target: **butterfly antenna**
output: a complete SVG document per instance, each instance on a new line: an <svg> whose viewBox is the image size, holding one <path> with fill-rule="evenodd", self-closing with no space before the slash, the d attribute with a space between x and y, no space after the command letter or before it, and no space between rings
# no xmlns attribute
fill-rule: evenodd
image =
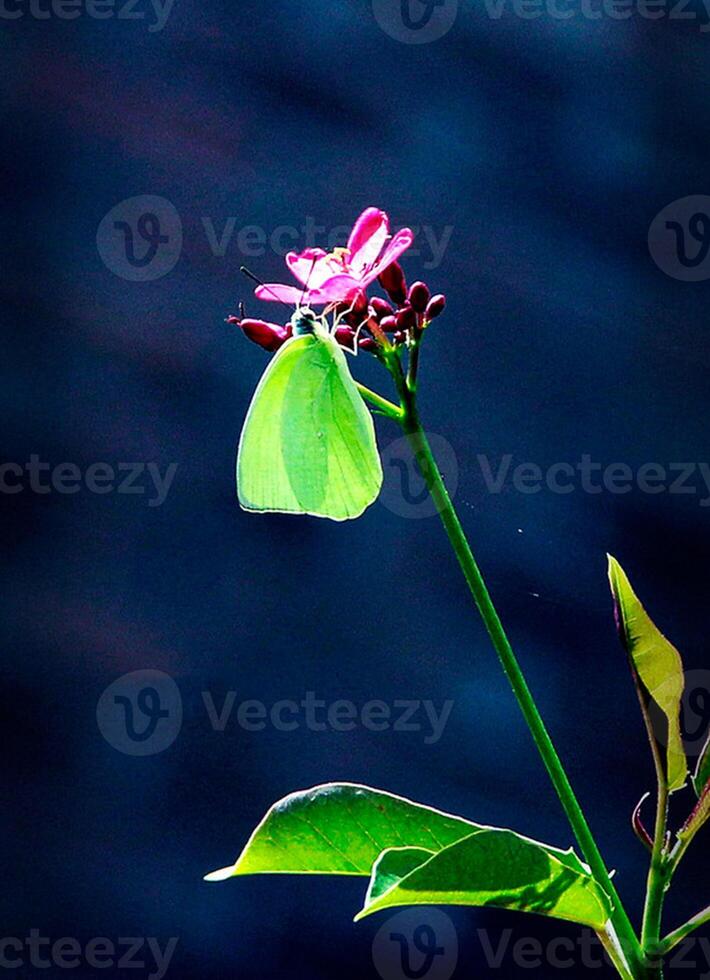
<svg viewBox="0 0 710 980"><path fill-rule="evenodd" d="M300 309L303 304L304 299L308 293L311 275L312 275L316 262L316 259L314 258L311 265L304 288L299 299L298 308Z"/></svg>
<svg viewBox="0 0 710 980"><path fill-rule="evenodd" d="M290 305L285 303L261 280L254 274L244 266L240 266L240 272L263 288L267 289L270 292L274 299L282 305L286 306L289 311L291 310Z"/></svg>

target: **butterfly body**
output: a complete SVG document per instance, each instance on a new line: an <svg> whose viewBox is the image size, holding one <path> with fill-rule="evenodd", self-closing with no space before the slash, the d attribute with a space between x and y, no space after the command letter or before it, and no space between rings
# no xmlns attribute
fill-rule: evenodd
<svg viewBox="0 0 710 980"><path fill-rule="evenodd" d="M302 308L295 311L291 318L292 331L294 336L301 336L318 333L322 336L328 334L327 327L323 325L322 321L308 308Z"/></svg>
<svg viewBox="0 0 710 980"><path fill-rule="evenodd" d="M240 505L248 511L308 514L340 521L357 517L377 498L382 482L382 470L371 417L350 374L343 352L324 322L309 310L299 309L292 317L293 336L281 347L268 366L253 397L241 435L237 464L237 480Z"/></svg>

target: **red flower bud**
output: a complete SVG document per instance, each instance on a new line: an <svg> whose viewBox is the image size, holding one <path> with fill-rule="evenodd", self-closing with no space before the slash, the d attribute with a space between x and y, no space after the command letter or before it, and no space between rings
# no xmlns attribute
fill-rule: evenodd
<svg viewBox="0 0 710 980"><path fill-rule="evenodd" d="M369 337L364 337L359 340L359 347L364 350L369 351L373 351L377 349L377 343L373 338Z"/></svg>
<svg viewBox="0 0 710 980"><path fill-rule="evenodd" d="M408 294L408 299L410 304L417 313L423 313L427 307L430 297L430 291L424 282L418 281L411 285Z"/></svg>
<svg viewBox="0 0 710 980"><path fill-rule="evenodd" d="M407 290L405 277L402 268L397 262L393 262L379 275L378 280L383 289L387 292L393 302L399 306L405 303Z"/></svg>
<svg viewBox="0 0 710 980"><path fill-rule="evenodd" d="M390 315L384 317L379 324L382 330L386 332L393 332L398 326L396 317L394 315Z"/></svg>
<svg viewBox="0 0 710 980"><path fill-rule="evenodd" d="M364 290L358 290L356 294L351 299L352 312L362 317L368 313L368 299Z"/></svg>
<svg viewBox="0 0 710 980"><path fill-rule="evenodd" d="M418 324L418 318L417 314L412 306L405 306L397 312L395 317L396 325L399 330L403 330L414 329Z"/></svg>
<svg viewBox="0 0 710 980"><path fill-rule="evenodd" d="M375 297L370 300L370 307L375 317L379 322L383 317L392 315L394 311L391 305L385 300L379 297Z"/></svg>
<svg viewBox="0 0 710 980"><path fill-rule="evenodd" d="M355 347L355 340L356 332L350 326L340 326L336 328L334 335L335 338L340 345L354 351Z"/></svg>
<svg viewBox="0 0 710 980"><path fill-rule="evenodd" d="M425 317L427 321L432 320L437 317L443 312L446 305L446 297L442 294L437 294L430 299L425 312Z"/></svg>
<svg viewBox="0 0 710 980"><path fill-rule="evenodd" d="M292 334L292 329L290 324L283 326L261 320L248 318L242 319L235 316L229 316L225 322L239 326L249 339L263 348L272 352L278 350Z"/></svg>
<svg viewBox="0 0 710 980"><path fill-rule="evenodd" d="M393 337L393 340L396 345L400 345L406 341L406 334L402 331L396 331Z"/></svg>

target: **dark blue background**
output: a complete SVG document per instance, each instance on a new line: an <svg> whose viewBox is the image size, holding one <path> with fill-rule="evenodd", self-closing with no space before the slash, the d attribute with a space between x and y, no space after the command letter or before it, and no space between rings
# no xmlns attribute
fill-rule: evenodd
<svg viewBox="0 0 710 980"><path fill-rule="evenodd" d="M456 24L442 40L420 45L401 44L378 27L367 0L177 1L163 32L149 32L148 20L3 20L4 252L3 453L23 465L33 452L52 464L137 461L179 466L164 506L150 508L146 496L21 493L3 497L3 753L4 761L2 935L24 937L32 927L48 936L180 938L168 977L376 977L369 949L381 918L351 925L365 886L358 880L267 878L206 885L200 876L231 861L269 805L287 792L336 778L361 781L567 847L572 839L435 518L406 521L380 503L349 525L243 514L234 502L234 446L265 355L222 321L245 298L252 313L263 312L240 275L236 234L221 258L209 248L202 218L271 229L312 219L328 227L350 223L367 204L385 208L395 224L454 229L440 268L424 269L427 254L403 258L407 273L448 294L448 310L427 336L421 406L429 429L447 438L458 458L460 511L546 718L634 918L640 913L647 858L628 828L632 807L654 778L632 686L615 634L605 576L605 551L619 556L656 619L683 651L688 668L709 668L707 582L710 530L697 496L487 493L475 454L548 464L589 455L602 462L707 461L708 286L669 279L650 259L645 238L653 216L674 199L708 190L710 40L693 21L488 19L481 5L462 2ZM244 732L233 721L222 734L211 730L201 698L202 691L272 702L313 692L329 700L454 699L452 717L438 745L407 733ZM176 743L160 755L137 759L117 752L96 729L96 703L106 686L125 672L147 668L167 671L179 684L186 716ZM120 201L143 193L166 197L183 219L184 247L175 269L156 281L128 283L104 265L95 246L99 221ZM515 936L577 936L578 929L507 913L452 910L463 953L456 977L554 975L557 971L486 968L475 930L515 928ZM707 839L688 861L669 904L669 928L707 904ZM270 251L248 262L265 279L283 279L282 259ZM362 357L355 372L384 389L387 379ZM385 420L377 425L384 446L398 434Z"/></svg>

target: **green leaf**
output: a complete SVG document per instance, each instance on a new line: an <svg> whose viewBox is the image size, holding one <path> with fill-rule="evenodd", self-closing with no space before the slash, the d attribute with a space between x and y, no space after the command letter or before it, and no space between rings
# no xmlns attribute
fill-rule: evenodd
<svg viewBox="0 0 710 980"><path fill-rule="evenodd" d="M582 924L599 931L604 929L611 916L610 901L601 888L573 856L520 836L512 831L487 828L474 833L434 854L427 854L418 849L386 850L375 865L364 908L356 918L360 919L377 911L397 906L442 904L498 907L541 914Z"/></svg>
<svg viewBox="0 0 710 980"><path fill-rule="evenodd" d="M365 902L365 909L412 871L433 857L435 852L420 848L393 848L383 851L373 867ZM361 911L360 916L366 914Z"/></svg>
<svg viewBox="0 0 710 980"><path fill-rule="evenodd" d="M342 783L324 785L290 795L274 805L254 832L235 865L207 876L207 880L215 881L236 875L264 873L332 874L369 876L373 865L383 850L394 847L409 846L420 847L434 853L479 829L479 825L388 793L355 784Z"/></svg>
<svg viewBox="0 0 710 980"><path fill-rule="evenodd" d="M688 766L682 738L680 722L681 703L685 684L682 661L679 652L663 635L653 623L635 594L625 573L617 561L609 555L609 577L615 604L617 623L622 641L630 659L635 678L643 696L649 696L665 716L667 723L666 775L669 792L674 792L684 787L687 780ZM651 738L657 741L650 716L646 713L646 722Z"/></svg>
<svg viewBox="0 0 710 980"><path fill-rule="evenodd" d="M710 782L710 734L708 740L700 757L693 779L694 790L699 798Z"/></svg>

